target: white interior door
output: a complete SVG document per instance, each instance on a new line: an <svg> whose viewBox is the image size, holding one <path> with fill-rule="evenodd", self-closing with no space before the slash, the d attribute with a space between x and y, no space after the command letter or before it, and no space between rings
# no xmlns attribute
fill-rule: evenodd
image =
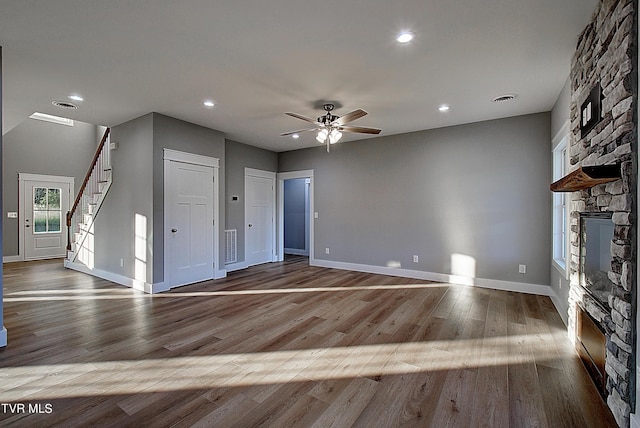
<svg viewBox="0 0 640 428"><path fill-rule="evenodd" d="M245 218L246 222L245 233L245 256L247 265L254 265L274 261L275 245L275 173L264 171L246 169L245 176Z"/></svg>
<svg viewBox="0 0 640 428"><path fill-rule="evenodd" d="M21 224L23 230L24 260L30 260L65 257L67 230L66 223L66 214L69 209L70 193L71 186L69 182L26 180L21 181L23 208Z"/></svg>
<svg viewBox="0 0 640 428"><path fill-rule="evenodd" d="M212 167L174 161L170 161L168 171L169 177L165 181L169 187L165 189L165 197L168 197L168 212L165 212L165 225L170 230L165 236L169 238L165 242L165 250L169 252L168 279L171 287L212 279L214 275L214 171Z"/></svg>

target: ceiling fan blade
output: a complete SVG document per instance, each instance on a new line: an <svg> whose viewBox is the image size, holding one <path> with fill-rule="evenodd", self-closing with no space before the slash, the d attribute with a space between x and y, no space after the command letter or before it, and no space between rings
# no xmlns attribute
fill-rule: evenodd
<svg viewBox="0 0 640 428"><path fill-rule="evenodd" d="M336 120L333 123L337 125L342 125L360 118L368 114L367 112L361 109L357 109L340 117Z"/></svg>
<svg viewBox="0 0 640 428"><path fill-rule="evenodd" d="M299 134L304 132L313 131L317 129L318 128L307 128L309 129L305 129L294 131L292 131L281 134L281 136L289 136L295 134Z"/></svg>
<svg viewBox="0 0 640 428"><path fill-rule="evenodd" d="M291 112L285 112L285 114L293 117L299 119L315 124L318 124L318 122L314 119L295 113Z"/></svg>
<svg viewBox="0 0 640 428"><path fill-rule="evenodd" d="M378 134L382 131L381 129L364 127L350 126L340 126L339 129L340 131L347 132L361 133L370 134Z"/></svg>

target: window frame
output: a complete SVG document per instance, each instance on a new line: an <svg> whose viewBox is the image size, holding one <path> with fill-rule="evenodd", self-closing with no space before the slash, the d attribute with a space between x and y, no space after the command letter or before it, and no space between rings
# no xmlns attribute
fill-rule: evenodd
<svg viewBox="0 0 640 428"><path fill-rule="evenodd" d="M566 192L554 192L552 203L552 264L556 269L562 273L566 280L569 278L570 240L570 212L571 194ZM554 182L563 177L569 172L569 139L570 137L568 124L566 124L553 140L552 157L552 169Z"/></svg>

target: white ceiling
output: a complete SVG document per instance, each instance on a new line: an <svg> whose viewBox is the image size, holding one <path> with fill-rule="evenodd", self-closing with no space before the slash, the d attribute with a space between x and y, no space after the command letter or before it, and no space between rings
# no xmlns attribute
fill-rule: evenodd
<svg viewBox="0 0 640 428"><path fill-rule="evenodd" d="M360 107L370 113L352 125L383 128L381 136L550 110L567 78L578 36L591 18L599 0L331 0L317 1L293 0L170 0L160 1L48 0L30 1L0 0L0 44L3 48L4 134L36 111L63 116L90 123L112 126L151 112L157 112L222 131L229 139L281 152L316 145L312 132L297 140L278 136L284 132L305 128L307 123L282 114L289 111L316 118L324 112L317 109L319 101L335 101L343 105L333 113L341 115ZM52 106L52 100L69 101L66 96L77 93L85 97L75 112ZM399 45L393 38L403 28L415 32L416 38L410 45ZM514 102L492 103L495 96L514 92L520 95ZM446 115L437 111L443 102L452 105ZM367 137L354 134L345 134L344 142ZM216 102L214 109L202 106L206 98Z"/></svg>

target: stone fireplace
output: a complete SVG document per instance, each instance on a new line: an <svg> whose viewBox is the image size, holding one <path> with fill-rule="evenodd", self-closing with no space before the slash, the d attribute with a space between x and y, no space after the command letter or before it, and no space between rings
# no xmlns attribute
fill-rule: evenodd
<svg viewBox="0 0 640 428"><path fill-rule="evenodd" d="M635 412L635 358L637 227L637 99L637 37L636 30L637 0L601 0L592 21L580 36L571 69L571 141L569 149L571 171L607 166L619 172L606 183L594 182L571 193L569 328L570 336L575 337L579 328L602 332L604 351L602 394L620 426L627 427L630 423L630 414ZM594 93L598 94L598 109L595 123L585 128L585 106Z"/></svg>

